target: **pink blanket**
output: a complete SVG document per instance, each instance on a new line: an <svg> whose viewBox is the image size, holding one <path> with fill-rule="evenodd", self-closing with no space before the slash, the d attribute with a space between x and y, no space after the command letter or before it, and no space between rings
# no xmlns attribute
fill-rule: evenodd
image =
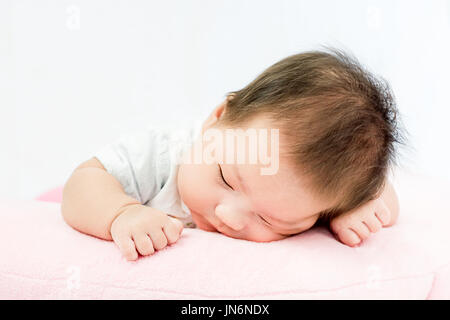
<svg viewBox="0 0 450 320"><path fill-rule="evenodd" d="M325 228L317 228L297 236L271 243L254 243L196 229L184 229L182 236L178 242L148 257L129 262L122 258L115 244L79 233L64 223L60 213L60 204L53 202L0 200L0 214L2 230L0 234L0 298L5 299L325 299L430 299L450 298L450 234L448 230L450 215L448 204L450 185L430 179L400 172L393 182L399 194L401 209L399 221L395 226L380 231L357 248L351 248L339 243Z"/></svg>

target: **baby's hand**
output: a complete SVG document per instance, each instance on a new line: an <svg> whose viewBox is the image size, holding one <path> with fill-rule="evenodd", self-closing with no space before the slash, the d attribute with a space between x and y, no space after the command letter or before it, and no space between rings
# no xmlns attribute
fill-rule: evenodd
<svg viewBox="0 0 450 320"><path fill-rule="evenodd" d="M374 233L378 231L383 227L389 224L391 217L391 213L383 200L379 198L378 199L372 200L361 206L355 209L341 215L331 220L330 227L332 231L342 243L352 247L358 245L364 240L368 238L371 232Z"/></svg>
<svg viewBox="0 0 450 320"><path fill-rule="evenodd" d="M153 254L155 250L161 250L169 244L175 243L181 235L183 228L182 222L175 218L170 217L166 214L153 208L139 204L134 204L126 207L124 211L113 221L110 232L113 240L116 243L124 257L128 260L135 260L139 257L137 252L144 256Z"/></svg>

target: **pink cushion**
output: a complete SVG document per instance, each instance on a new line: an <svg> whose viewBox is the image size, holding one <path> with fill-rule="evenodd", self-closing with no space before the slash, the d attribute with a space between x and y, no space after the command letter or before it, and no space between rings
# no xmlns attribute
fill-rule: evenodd
<svg viewBox="0 0 450 320"><path fill-rule="evenodd" d="M49 202L54 202L61 203L62 201L62 196L63 186L59 186L59 187L54 188L47 191L36 197L35 200L37 200Z"/></svg>
<svg viewBox="0 0 450 320"><path fill-rule="evenodd" d="M217 233L211 233L196 229L185 229L178 242L150 256L131 262L124 260L113 243L79 233L64 223L60 213L60 204L48 202L0 200L0 217L4 227L0 235L0 251L3 257L0 263L0 299L235 299L403 299L450 298L450 234L448 230L450 215L448 204L450 185L415 175L402 174L394 184L400 197L401 214L397 224L374 235L358 248L351 248L339 243L325 228L318 228L288 239L269 243L257 243L229 238Z"/></svg>

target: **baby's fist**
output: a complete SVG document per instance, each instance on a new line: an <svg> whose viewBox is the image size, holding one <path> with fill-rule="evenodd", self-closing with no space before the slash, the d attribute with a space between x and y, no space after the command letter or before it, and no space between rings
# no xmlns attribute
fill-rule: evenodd
<svg viewBox="0 0 450 320"><path fill-rule="evenodd" d="M331 220L330 225L331 230L338 238L343 243L352 247L359 244L370 236L370 234L379 231L381 228L389 225L391 218L390 211L382 199L378 198L379 199L372 200L359 207L341 215Z"/></svg>
<svg viewBox="0 0 450 320"><path fill-rule="evenodd" d="M153 254L156 250L160 250L171 244L175 243L181 235L183 228L183 224L178 219L170 217L165 213L150 207L138 204L134 204L126 207L113 222L111 226L111 235L114 242L116 243L124 257L128 260L136 260L138 257L138 252L144 256Z"/></svg>

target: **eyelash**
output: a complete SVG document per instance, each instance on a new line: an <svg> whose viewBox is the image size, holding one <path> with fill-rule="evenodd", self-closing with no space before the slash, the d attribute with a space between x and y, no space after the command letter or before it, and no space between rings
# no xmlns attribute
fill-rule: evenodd
<svg viewBox="0 0 450 320"><path fill-rule="evenodd" d="M256 215L265 223L270 226L272 225L258 214Z"/></svg>
<svg viewBox="0 0 450 320"><path fill-rule="evenodd" d="M222 170L220 165L218 164L219 171L220 175L220 182L224 185L228 187L233 190L234 190L226 181L223 176ZM256 215L266 224L270 226L272 225L258 214Z"/></svg>
<svg viewBox="0 0 450 320"><path fill-rule="evenodd" d="M233 190L234 190L226 181L223 176L222 170L220 165L218 163L219 171L220 175L222 184L226 185L228 187Z"/></svg>

